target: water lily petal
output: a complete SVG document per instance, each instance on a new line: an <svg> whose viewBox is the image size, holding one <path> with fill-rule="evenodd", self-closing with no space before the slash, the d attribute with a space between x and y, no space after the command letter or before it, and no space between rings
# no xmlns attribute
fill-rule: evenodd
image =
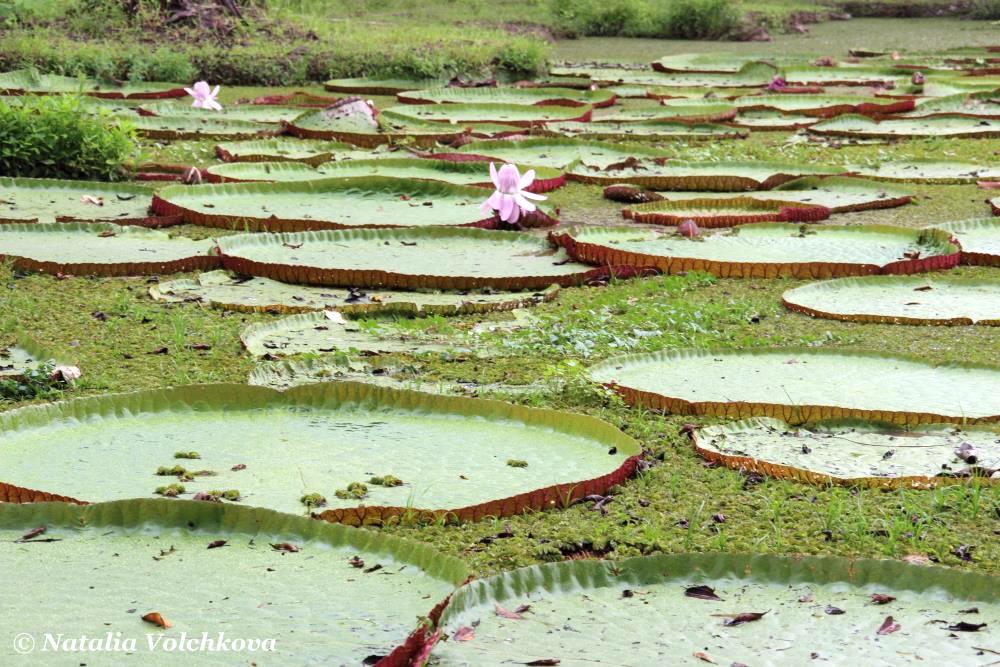
<svg viewBox="0 0 1000 667"><path fill-rule="evenodd" d="M535 170L530 169L524 173L519 180L519 189L523 190L532 184L535 179Z"/></svg>
<svg viewBox="0 0 1000 667"><path fill-rule="evenodd" d="M511 217L513 216L515 220L518 214L517 209L517 205L512 196L506 195L501 195L500 215L502 220L512 222Z"/></svg>
<svg viewBox="0 0 1000 667"><path fill-rule="evenodd" d="M517 204L511 199L512 203L511 212L509 216L505 219L509 224L513 224L517 223L521 215L521 211Z"/></svg>
<svg viewBox="0 0 1000 667"><path fill-rule="evenodd" d="M498 174L494 163L490 162L490 172L491 180L496 188L499 190L500 188L500 184Z"/></svg>
<svg viewBox="0 0 1000 667"><path fill-rule="evenodd" d="M526 198L538 201L543 201L547 199L547 197L539 194L526 191L523 191L519 194Z"/></svg>
<svg viewBox="0 0 1000 667"><path fill-rule="evenodd" d="M523 195L523 193L517 193L513 197L518 207L519 207L526 212L532 212L536 210L536 206L526 199Z"/></svg>

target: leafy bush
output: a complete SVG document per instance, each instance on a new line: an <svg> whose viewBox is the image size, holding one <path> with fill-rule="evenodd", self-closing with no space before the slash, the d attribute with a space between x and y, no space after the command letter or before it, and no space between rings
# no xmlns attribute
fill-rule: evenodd
<svg viewBox="0 0 1000 667"><path fill-rule="evenodd" d="M61 389L65 386L61 381L52 379L51 375L54 367L51 363L43 363L34 368L26 370L21 378L16 379L0 379L0 404L9 401L19 401L39 398L44 399L56 398L62 393Z"/></svg>
<svg viewBox="0 0 1000 667"><path fill-rule="evenodd" d="M124 162L136 153L135 130L128 123L78 96L61 95L57 96L27 96L11 102L0 102L0 175L12 176L114 180L124 175Z"/></svg>
<svg viewBox="0 0 1000 667"><path fill-rule="evenodd" d="M996 20L1000 19L1000 0L976 0L972 6L970 13L971 18L983 20Z"/></svg>
<svg viewBox="0 0 1000 667"><path fill-rule="evenodd" d="M570 34L600 36L650 37L690 39L716 39L726 37L739 27L741 15L730 0L671 0L667 1L641 0L550 0L549 10L556 27Z"/></svg>

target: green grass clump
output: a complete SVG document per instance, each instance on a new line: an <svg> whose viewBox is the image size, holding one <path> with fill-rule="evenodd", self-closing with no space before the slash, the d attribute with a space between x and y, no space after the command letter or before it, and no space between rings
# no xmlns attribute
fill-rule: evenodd
<svg viewBox="0 0 1000 667"><path fill-rule="evenodd" d="M394 487L403 485L403 480L393 475L387 475L383 476L379 476L369 478L369 483L377 486Z"/></svg>
<svg viewBox="0 0 1000 667"><path fill-rule="evenodd" d="M207 495L235 502L241 500L241 492L237 489L230 489L226 490L213 490L206 492Z"/></svg>
<svg viewBox="0 0 1000 667"><path fill-rule="evenodd" d="M555 27L569 34L597 36L651 37L685 39L721 39L735 34L741 24L742 14L730 0L674 0L670 2L654 2L647 0L550 0L549 7Z"/></svg>
<svg viewBox="0 0 1000 667"><path fill-rule="evenodd" d="M325 506L327 502L325 497L318 493L309 493L304 495L300 498L300 502L310 509Z"/></svg>
<svg viewBox="0 0 1000 667"><path fill-rule="evenodd" d="M178 451L174 453L174 458L179 459L199 459L201 458L199 453L195 451Z"/></svg>
<svg viewBox="0 0 1000 667"><path fill-rule="evenodd" d="M28 369L15 379L0 379L0 405L6 402L39 399L55 399L61 395L60 386L61 382L52 378L54 365L50 363L40 363L34 368ZM3 365L3 358L0 356L0 365Z"/></svg>
<svg viewBox="0 0 1000 667"><path fill-rule="evenodd" d="M185 493L185 487L180 484L170 484L170 485L158 487L155 489L154 493L165 497L176 497L181 494Z"/></svg>
<svg viewBox="0 0 1000 667"><path fill-rule="evenodd" d="M524 460L514 459L507 459L506 465L517 468L523 468L528 467L528 462Z"/></svg>
<svg viewBox="0 0 1000 667"><path fill-rule="evenodd" d="M137 153L136 133L128 122L111 116L110 112L87 105L81 97L68 95L55 96L26 96L15 103L0 102L0 175L8 176L116 180L125 175L125 162Z"/></svg>
<svg viewBox="0 0 1000 667"><path fill-rule="evenodd" d="M359 500L368 496L368 487L364 483L354 482L348 485L346 489L339 489L335 491L335 496L340 499L355 499Z"/></svg>

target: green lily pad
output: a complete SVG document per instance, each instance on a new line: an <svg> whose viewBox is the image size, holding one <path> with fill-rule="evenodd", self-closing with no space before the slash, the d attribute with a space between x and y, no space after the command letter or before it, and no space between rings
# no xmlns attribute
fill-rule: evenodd
<svg viewBox="0 0 1000 667"><path fill-rule="evenodd" d="M927 159L912 159L903 161L894 160L870 165L854 165L849 167L851 172L869 178L891 181L919 182L949 184L954 183L973 183L981 179L1000 178L1000 168L965 162Z"/></svg>
<svg viewBox="0 0 1000 667"><path fill-rule="evenodd" d="M446 292L381 290L368 292L360 290L292 285L264 278L239 279L224 271L213 271L200 274L196 279L182 279L151 285L149 292L154 300L169 302L200 302L225 310L259 312L302 313L320 310L333 310L352 315L390 313L415 316L426 315L455 315L521 308L554 299L560 289L554 285L540 292Z"/></svg>
<svg viewBox="0 0 1000 667"><path fill-rule="evenodd" d="M385 110L380 114L380 118L401 123L426 122L457 124L482 123L529 127L538 124L576 120L589 120L593 107L570 107L555 105L544 106L509 104L439 104L395 106Z"/></svg>
<svg viewBox="0 0 1000 667"><path fill-rule="evenodd" d="M443 85L445 81L437 79L409 79L387 78L360 77L354 78L334 79L324 82L324 88L329 91L342 93L380 95L395 95L402 92Z"/></svg>
<svg viewBox="0 0 1000 667"><path fill-rule="evenodd" d="M619 108L594 117L594 122L630 123L636 122L675 121L689 123L709 123L730 120L736 116L737 108L731 102L714 99L708 101L679 99L681 100L666 100L657 107Z"/></svg>
<svg viewBox="0 0 1000 667"><path fill-rule="evenodd" d="M461 519L508 515L547 507L537 501L568 490L569 483L608 488L611 475L619 484L633 471L639 444L606 422L581 415L522 407L507 403L394 390L353 382L326 382L281 391L235 384L206 385L88 398L3 413L2 481L18 487L60 491L73 498L91 501L151 497L156 487L178 481L171 476L156 475L158 468L176 466L175 451L189 451L196 442L199 460L182 461L189 470L214 472L182 480L181 500L215 489L239 489L241 504L296 514L306 511L299 499L305 493L321 493L330 509L322 517L350 523L368 514L367 523L403 514L404 508L453 511ZM338 498L334 491L388 473L404 480L398 487L368 486L367 498ZM528 460L528 468L514 470L505 464L510 458ZM595 492L583 489L569 493L576 498ZM43 468L31 462L40 456L47 462Z"/></svg>
<svg viewBox="0 0 1000 667"><path fill-rule="evenodd" d="M923 567L890 560L851 560L831 557L730 554L670 554L617 561L577 560L523 568L466 584L454 594L440 622L449 640L436 643L430 662L445 667L463 665L560 664L566 667L595 663L629 667L668 665L804 665L825 659L845 664L901 664L916 656L932 664L969 664L981 661L982 639L972 632L950 632L948 626L962 621L995 624L1000 587L996 577L940 567ZM878 634L888 615L900 625L896 632ZM872 594L891 596L887 605L872 604ZM981 615L969 617L961 612L978 603ZM525 606L513 619L509 614Z"/></svg>
<svg viewBox="0 0 1000 667"><path fill-rule="evenodd" d="M1000 119L1000 103L990 98L990 92L969 95L963 94L926 99L918 102L915 109L902 116L915 118L956 115L978 118Z"/></svg>
<svg viewBox="0 0 1000 667"><path fill-rule="evenodd" d="M894 207L909 204L912 194L900 188L858 178L835 176L807 176L786 182L770 190L738 192L660 192L655 195L669 201L683 201L691 199L711 199L722 200L736 198L748 198L808 204L823 206L835 213ZM643 207L632 207L637 211Z"/></svg>
<svg viewBox="0 0 1000 667"><path fill-rule="evenodd" d="M480 354L475 340L466 339L465 332L439 333L386 319L357 321L353 320L330 319L325 312L294 315L277 320L250 325L241 334L241 341L249 353L257 357L269 357L357 351L369 354L393 353L416 354L435 353Z"/></svg>
<svg viewBox="0 0 1000 667"><path fill-rule="evenodd" d="M461 88L452 87L404 91L396 94L398 101L411 104L434 103L481 103L515 105L543 105L583 106L592 105L598 107L610 106L615 100L615 94L606 90L583 90L567 88L531 87L530 88L490 87Z"/></svg>
<svg viewBox="0 0 1000 667"><path fill-rule="evenodd" d="M484 189L431 181L370 176L355 178L331 178L294 182L270 183L243 183L197 186L169 186L158 191L152 200L153 210L163 215L179 215L188 223L234 229L283 231L341 229L363 227L496 226L495 216L481 212L480 206L486 199ZM525 215L523 224L545 226L557 222L547 214L551 209L540 204L537 211Z"/></svg>
<svg viewBox="0 0 1000 667"><path fill-rule="evenodd" d="M895 425L856 421L822 422L808 428L794 427L776 419L756 418L730 424L701 427L691 434L697 452L708 460L741 470L821 485L832 483L880 487L903 487L926 488L940 484L966 483L972 475L988 475L1000 468L1000 431L993 429L934 425L903 432Z"/></svg>
<svg viewBox="0 0 1000 667"><path fill-rule="evenodd" d="M5 589L0 598L20 631L38 638L31 664L54 665L66 662L60 651L44 650L46 632L82 647L102 642L110 656L117 641L121 651L141 654L143 665L176 665L178 642L187 642L210 661L262 661L362 664L368 655L392 656L391 660L411 661L423 642L422 632L416 632L416 617L429 615L468 574L464 564L423 544L279 513L208 502L135 500L80 507L60 503L0 504L0 557L5 573L21 583ZM24 659L10 645L0 648L0 660L12 665ZM142 616L157 612L173 626L163 630ZM30 541L18 538L41 525L46 533ZM206 640L220 647L220 632L229 649L207 649ZM325 594L317 582L336 587L337 595ZM297 552L278 550L284 544ZM224 547L208 547L222 540Z"/></svg>
<svg viewBox="0 0 1000 667"><path fill-rule="evenodd" d="M632 158L652 160L670 157L673 153L667 150L636 144L607 143L563 138L546 138L540 139L478 141L469 143L443 156L460 160L466 155L468 159L481 158L517 164L529 164L565 170L578 161L603 168L611 164L622 162Z"/></svg>
<svg viewBox="0 0 1000 667"><path fill-rule="evenodd" d="M459 137L470 132L470 128L462 127L453 127L427 121L409 120L405 123L397 119L379 117L379 121L374 125L366 118L359 115L343 117L339 116L331 118L325 109L306 112L284 125L288 133L299 138L343 141L356 145L370 148L399 141L407 141L420 145L429 146L441 142L453 142ZM487 130L502 131L495 128L486 128L480 133L488 135ZM513 127L509 127L510 132L516 131Z"/></svg>
<svg viewBox="0 0 1000 667"><path fill-rule="evenodd" d="M225 267L244 275L268 277L290 283L361 287L419 289L543 289L555 283L563 286L583 284L597 276L606 275L606 271L572 262L565 251L554 248L542 239L525 234L474 229L437 227L418 229L370 229L283 234L227 236L217 240Z"/></svg>
<svg viewBox="0 0 1000 667"><path fill-rule="evenodd" d="M695 140L700 139L712 140L717 139L743 138L748 134L745 130L724 125L705 123L687 123L675 121L647 121L643 122L568 122L547 124L541 133L568 138L580 137L586 140L625 139L631 137L647 139L666 138Z"/></svg>
<svg viewBox="0 0 1000 667"><path fill-rule="evenodd" d="M804 94L766 94L762 95L746 95L728 102L740 109L741 114L752 110L802 114L815 117L830 117L845 114L890 114L908 111L914 108L913 100L906 100L847 95ZM666 100L664 105L680 104L687 105L699 103L708 104L709 100L699 102Z"/></svg>
<svg viewBox="0 0 1000 667"><path fill-rule="evenodd" d="M962 263L969 264L995 266L1000 266L1000 218L984 218L943 224L936 226L954 235L962 247Z"/></svg>
<svg viewBox="0 0 1000 667"><path fill-rule="evenodd" d="M220 160L227 162L275 162L279 161L300 162L315 165L334 160L365 157L367 160L375 156L371 153L357 150L355 146L346 143L319 140L275 138L273 139L226 142L216 145L215 151Z"/></svg>
<svg viewBox="0 0 1000 667"><path fill-rule="evenodd" d="M1000 326L1000 281L980 279L962 279L945 276L871 276L863 278L849 278L810 284L784 292L783 303L790 309L817 317L849 321L915 324L969 325L974 324Z"/></svg>
<svg viewBox="0 0 1000 667"><path fill-rule="evenodd" d="M766 86L779 71L776 67L760 62L748 62L737 71L724 73L679 72L662 72L621 68L612 66L606 67L558 67L549 69L553 75L586 77L597 83L613 85L617 84L668 87L699 88L740 88Z"/></svg>
<svg viewBox="0 0 1000 667"><path fill-rule="evenodd" d="M707 232L692 240L665 229L618 227L580 227L550 234L552 239L564 247L576 260L601 266L653 269L670 274L696 270L709 272L720 277L747 277L770 278L782 276L822 278L880 273L910 273L954 267L959 260L958 247L948 242L948 233L932 230L917 230L885 226L818 226L761 223L715 232Z"/></svg>
<svg viewBox="0 0 1000 667"><path fill-rule="evenodd" d="M877 121L861 115L846 115L809 126L808 131L819 135L868 138L929 137L1000 138L1000 120L970 118L957 115L946 115L923 118L892 119Z"/></svg>
<svg viewBox="0 0 1000 667"><path fill-rule="evenodd" d="M149 116L133 115L125 116L130 124L134 126L141 136L156 139L237 139L260 138L277 135L282 131L273 125L215 116L210 116L206 114L203 118L190 115L174 116Z"/></svg>
<svg viewBox="0 0 1000 667"><path fill-rule="evenodd" d="M487 163L479 162L467 162L414 158L385 158L372 160L345 160L313 167L302 163L286 162L235 163L211 166L207 170L209 180L238 181L274 181L279 182L313 180L328 178L355 178L373 176L387 177L403 179L440 181L462 185L494 188ZM518 165L521 173L533 168L536 173L536 180L529 189L534 192L546 192L556 188L565 182L562 172L551 167L533 167Z"/></svg>
<svg viewBox="0 0 1000 667"><path fill-rule="evenodd" d="M704 228L730 227L738 225L768 222L817 222L828 218L831 212L828 208L812 204L745 197L725 198L707 198L702 199L664 200L628 207L622 211L625 218L641 223L664 225L678 225L687 220L692 220Z"/></svg>
<svg viewBox="0 0 1000 667"><path fill-rule="evenodd" d="M768 415L794 424L844 418L869 419L901 424L948 422L969 424L1000 421L1000 369L985 366L933 365L913 359L875 354L792 348L738 352L707 350L687 350L613 358L591 369L592 380L613 385L629 402L680 414L701 414L740 418Z"/></svg>
<svg viewBox="0 0 1000 667"><path fill-rule="evenodd" d="M155 226L162 222L149 212L153 193L152 189L139 185L99 182L22 178L0 178L0 221L9 222L109 222L147 226Z"/></svg>
<svg viewBox="0 0 1000 667"><path fill-rule="evenodd" d="M224 106L221 111L193 107L188 100L178 100L142 104L139 108L141 115L162 116L174 118L188 118L200 121L205 119L216 120L229 120L246 121L254 123L276 124L293 119L303 114L303 108L253 104L236 104Z"/></svg>
<svg viewBox="0 0 1000 667"><path fill-rule="evenodd" d="M789 85L796 86L879 86L891 89L910 86L910 73L897 68L872 68L856 66L839 67L789 66L782 68L781 74Z"/></svg>
<svg viewBox="0 0 1000 667"><path fill-rule="evenodd" d="M150 99L180 97L187 95L182 84L151 82L131 83L120 86L103 83L96 80L82 77L78 78L49 74L41 74L34 70L22 69L0 74L0 91L7 93L80 93L91 96L116 99L124 98L133 99Z"/></svg>
<svg viewBox="0 0 1000 667"><path fill-rule="evenodd" d="M172 238L162 232L136 227L125 227L103 223L84 224L70 223L39 223L33 224L0 225L0 258L12 260L16 267L56 274L118 276L156 274L215 268L219 265L219 258L209 254L211 241L195 241L184 238Z"/></svg>
<svg viewBox="0 0 1000 667"><path fill-rule="evenodd" d="M675 54L657 59L651 63L653 69L660 72L730 73L738 72L749 63L762 62L775 67L780 66L786 59L777 60L773 58L764 57L758 54L747 54L719 52L717 53L687 53Z"/></svg>
<svg viewBox="0 0 1000 667"><path fill-rule="evenodd" d="M767 190L803 176L814 175L832 175L841 172L839 168L775 162L710 162L698 163L671 160L660 164L643 161L632 164L601 168L595 165L580 164L574 167L567 174L568 179L594 184L609 185L617 183L630 183L657 190L710 190L727 191L750 190Z"/></svg>
<svg viewBox="0 0 1000 667"><path fill-rule="evenodd" d="M754 131L792 131L810 126L819 122L819 118L802 114L767 110L741 110L736 118L730 121L729 125Z"/></svg>

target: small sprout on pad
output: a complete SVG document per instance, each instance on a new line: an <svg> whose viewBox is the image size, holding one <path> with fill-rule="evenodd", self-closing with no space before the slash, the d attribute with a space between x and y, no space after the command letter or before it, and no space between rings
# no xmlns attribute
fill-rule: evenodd
<svg viewBox="0 0 1000 667"><path fill-rule="evenodd" d="M524 460L512 459L508 459L506 463L509 467L522 468L528 467L528 462Z"/></svg>
<svg viewBox="0 0 1000 667"><path fill-rule="evenodd" d="M158 487L155 490L155 494L167 497L176 497L181 494L185 493L185 487L180 484L170 484L170 485Z"/></svg>
<svg viewBox="0 0 1000 667"><path fill-rule="evenodd" d="M336 497L340 499L357 499L359 500L367 497L368 491L368 487L364 483L354 482L349 484L346 489L339 489L335 491Z"/></svg>
<svg viewBox="0 0 1000 667"><path fill-rule="evenodd" d="M386 475L381 477L372 477L369 479L369 483L377 486L394 487L403 485L403 480L392 475Z"/></svg>
<svg viewBox="0 0 1000 667"><path fill-rule="evenodd" d="M174 458L179 459L199 459L201 458L199 453L195 451L190 451L186 452L182 451L178 451L174 453Z"/></svg>
<svg viewBox="0 0 1000 667"><path fill-rule="evenodd" d="M303 495L300 499L300 502L304 504L308 508L318 508L326 505L326 501L325 497L318 493L311 493Z"/></svg>
<svg viewBox="0 0 1000 667"><path fill-rule="evenodd" d="M162 466L157 468L156 475L163 476L190 477L190 474L184 466L176 465L172 467L168 467Z"/></svg>
<svg viewBox="0 0 1000 667"><path fill-rule="evenodd" d="M209 495L225 499L233 502L241 500L241 495L239 489L229 489L227 490L214 490L205 492Z"/></svg>

